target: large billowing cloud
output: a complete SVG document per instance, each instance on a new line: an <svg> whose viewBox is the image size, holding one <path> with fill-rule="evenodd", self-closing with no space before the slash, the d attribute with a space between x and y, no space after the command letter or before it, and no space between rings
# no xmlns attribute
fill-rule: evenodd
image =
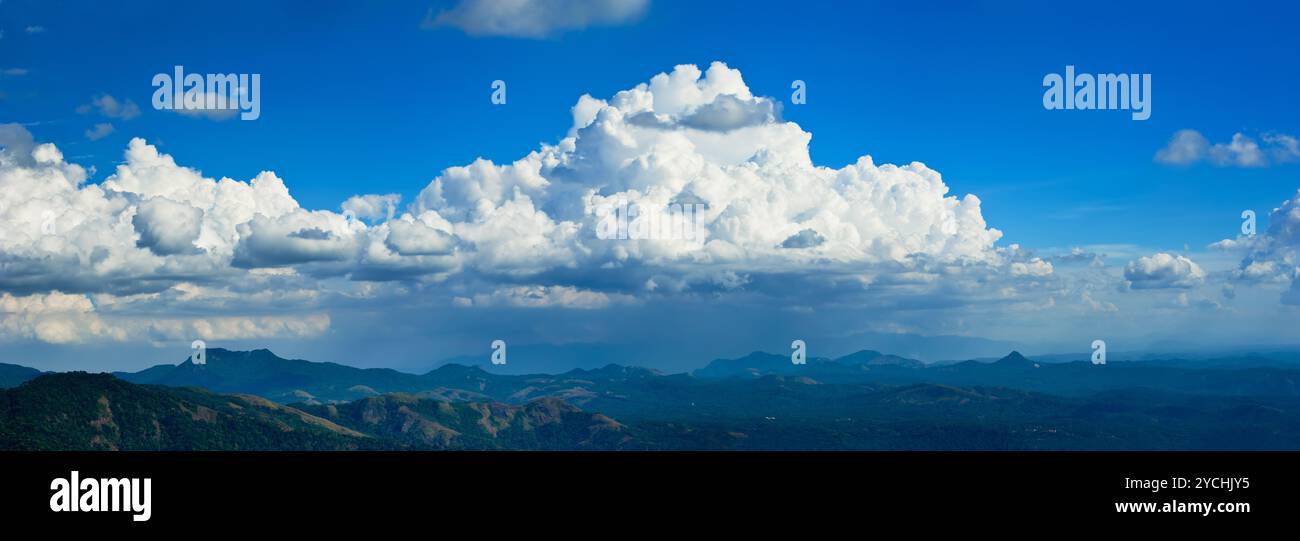
<svg viewBox="0 0 1300 541"><path fill-rule="evenodd" d="M753 96L737 71L715 62L706 72L687 65L603 101L584 95L573 109L574 122L570 136L512 163L498 165L484 160L447 170L420 193L412 209L417 216L432 213L454 223L455 233L478 247L475 256L481 267L509 269L511 256L503 252L534 251L528 265L564 266L653 264L710 265L742 270L769 268L786 270L815 262L854 263L903 263L919 257L945 262L997 262L1001 257L993 245L1002 233L985 225L977 196L951 196L939 173L917 162L901 166L877 164L868 156L840 169L816 166L808 157L809 134L793 123L779 121L773 101ZM598 229L607 210L634 207L645 215L668 219L672 203L691 203L698 210L692 235L662 235L657 240L599 240Z"/></svg>
<svg viewBox="0 0 1300 541"><path fill-rule="evenodd" d="M717 62L704 71L686 64L605 100L583 95L572 109L573 123L566 137L507 164L482 160L441 172L402 210L399 195L358 195L341 204L341 211L303 209L275 173L265 171L246 181L207 177L139 139L131 139L122 164L101 184L87 184L86 171L15 124L0 128L0 290L13 297L12 307L45 305L52 294L77 296L90 304L67 313L99 314L104 299L134 298L136 311L237 297L267 303L213 308L234 315L319 311L330 299L352 303L392 283L404 295L414 291L448 300L447 305L593 308L635 303L642 297L725 293L780 296L817 294L850 302L841 292L872 292L873 302L900 303L910 295L1016 302L1017 287L1049 287L1054 265L1014 246L995 246L1002 233L986 225L977 196L951 194L940 173L922 164L877 164L869 155L839 169L815 165L809 155L810 132L782 119L780 103L752 94L738 71ZM130 325L105 326L104 336L143 331ZM61 333L24 330L25 336L58 337ZM312 291L306 296L262 295L281 291Z"/></svg>

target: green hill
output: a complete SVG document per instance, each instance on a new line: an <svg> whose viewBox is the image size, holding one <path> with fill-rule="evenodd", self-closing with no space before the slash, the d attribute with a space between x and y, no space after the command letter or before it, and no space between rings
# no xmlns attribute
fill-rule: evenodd
<svg viewBox="0 0 1300 541"><path fill-rule="evenodd" d="M625 449L642 447L629 428L608 417L584 411L559 399L547 398L516 406L497 402L455 402L406 394L371 396L351 403L285 406L250 394L218 394L203 389L134 384L107 374L47 373L12 389L0 390L0 450L345 450L368 449L546 449L550 450Z"/></svg>
<svg viewBox="0 0 1300 541"><path fill-rule="evenodd" d="M210 450L357 449L384 447L365 435L295 409L252 396L216 394L203 390L134 385L106 374L72 373L45 374L12 389L0 391L0 449L13 450Z"/></svg>
<svg viewBox="0 0 1300 541"><path fill-rule="evenodd" d="M531 450L628 449L642 446L627 427L604 415L585 412L574 406L555 398L539 399L520 406L493 402L453 402L420 398L407 394L391 394L335 405L301 406L305 411L356 430L417 447Z"/></svg>

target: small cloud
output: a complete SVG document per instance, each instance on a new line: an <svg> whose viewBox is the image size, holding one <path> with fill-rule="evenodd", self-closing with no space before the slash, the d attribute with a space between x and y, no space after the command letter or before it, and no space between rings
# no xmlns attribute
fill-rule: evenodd
<svg viewBox="0 0 1300 541"><path fill-rule="evenodd" d="M110 123L98 123L93 128L85 130L85 137L92 141L97 141L111 134L115 131L114 126Z"/></svg>
<svg viewBox="0 0 1300 541"><path fill-rule="evenodd" d="M23 68L8 68L4 69L2 73L7 76L22 76L28 74L28 70Z"/></svg>
<svg viewBox="0 0 1300 541"><path fill-rule="evenodd" d="M1228 144L1219 143L1210 147L1209 154L1210 159L1215 165L1224 166L1251 167L1261 167L1267 165L1267 161L1258 144L1252 139L1240 133L1235 133Z"/></svg>
<svg viewBox="0 0 1300 541"><path fill-rule="evenodd" d="M1272 133L1267 133L1260 138L1268 145L1271 157L1275 161L1279 163L1286 163L1300 161L1300 141L1296 137L1284 134Z"/></svg>
<svg viewBox="0 0 1300 541"><path fill-rule="evenodd" d="M1052 274L1054 270L1052 263L1036 257L1028 261L1024 262L1013 262L1009 267L1012 276L1046 277Z"/></svg>
<svg viewBox="0 0 1300 541"><path fill-rule="evenodd" d="M1196 130L1185 129L1176 132L1167 145L1156 153L1155 159L1157 162L1172 165L1187 165L1203 159L1209 146L1208 140Z"/></svg>
<svg viewBox="0 0 1300 541"><path fill-rule="evenodd" d="M25 28L25 32L29 34L37 34L45 32L45 27L38 25L30 25Z"/></svg>
<svg viewBox="0 0 1300 541"><path fill-rule="evenodd" d="M1254 139L1242 133L1235 133L1229 142L1211 144L1209 140L1196 130L1184 129L1175 133L1166 146L1158 151L1154 158L1156 162L1168 165L1184 166L1203 161L1222 167L1241 167L1245 168L1264 167L1272 163L1283 163L1300 161L1300 142L1295 137L1285 134L1269 133L1262 136L1263 146Z"/></svg>
<svg viewBox="0 0 1300 541"><path fill-rule="evenodd" d="M526 308L538 308L555 307L573 309L598 309L607 307L613 304L627 304L636 302L633 297L621 294L608 294L601 292L585 290L570 286L552 286L530 285L500 288L489 294L479 294L474 297L471 304L475 306L504 306Z"/></svg>
<svg viewBox="0 0 1300 541"><path fill-rule="evenodd" d="M420 24L422 30L432 30L444 27L458 28L470 36L497 36L538 39L569 30L578 30L593 26L611 26L629 23L640 18L648 6L648 0L514 0L508 3L492 0L462 0L449 10L436 13L431 7Z"/></svg>
<svg viewBox="0 0 1300 541"><path fill-rule="evenodd" d="M1125 269L1124 276L1129 289L1165 289L1174 288L1185 289L1194 287L1204 282L1206 274L1200 266L1187 257L1162 252L1142 257L1130 262Z"/></svg>
<svg viewBox="0 0 1300 541"><path fill-rule="evenodd" d="M1091 267L1104 267L1106 255L1086 250L1080 247L1073 247L1068 254L1061 254L1052 256L1046 259L1052 262L1067 264L1084 263Z"/></svg>
<svg viewBox="0 0 1300 541"><path fill-rule="evenodd" d="M130 99L120 101L107 93L93 98L91 103L79 106L76 110L79 114L88 114L94 111L107 118L112 118L124 120L129 120L139 116L141 112L140 108Z"/></svg>

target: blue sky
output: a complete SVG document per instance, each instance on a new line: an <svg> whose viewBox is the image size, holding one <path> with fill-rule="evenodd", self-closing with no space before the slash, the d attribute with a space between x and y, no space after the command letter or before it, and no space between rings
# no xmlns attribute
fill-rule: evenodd
<svg viewBox="0 0 1300 541"><path fill-rule="evenodd" d="M121 157L124 140L135 135L162 142L169 152L208 173L246 179L267 168L280 174L305 207L330 208L365 184L369 190L413 194L443 168L479 158L510 160L563 135L571 103L581 94L608 95L677 64L722 61L741 70L756 93L789 99L791 79L809 82L809 104L785 109L785 115L815 134L811 149L817 162L840 166L865 153L889 163L921 161L943 172L955 190L981 194L988 218L1017 242L1038 246L1120 242L1173 247L1217 241L1243 208L1272 208L1292 190L1297 167L1250 170L1162 167L1150 158L1177 129L1193 128L1216 140L1238 132L1300 132L1294 90L1300 75L1286 67L1300 52L1291 5L1223 11L1212 4L1108 3L1070 13L1029 2L944 3L805 3L796 8L758 2L655 2L639 24L572 32L548 39L474 38L451 29L420 31L419 22L432 2L392 3L380 11L360 3L238 2L218 11L147 1L125 6L79 1L57 10L47 3L7 0L0 7L7 33L0 47L7 62L30 73L5 79L0 114L19 122L40 122L33 131L99 168L101 179ZM73 110L102 92L147 104L153 91L147 79L178 63L196 71L253 72L265 76L265 116L256 122L202 122L149 111L96 143L81 136L91 123ZM1125 114L1046 111L1040 105L1042 75L1062 71L1068 62L1082 71L1153 73L1154 105L1151 120L1134 123ZM491 80L508 83L509 107L494 109L488 101ZM21 32L28 24L47 28L36 36Z"/></svg>
<svg viewBox="0 0 1300 541"><path fill-rule="evenodd" d="M870 154L877 164L921 162L940 172L952 195L976 194L987 226L1003 231L998 247L1016 243L1041 255L1109 245L1114 266L1157 253L1184 254L1214 272L1229 272L1242 257L1201 254L1209 244L1237 236L1242 209L1255 209L1267 231L1271 210L1296 195L1300 163L1280 158L1252 167L1219 166L1209 159L1179 166L1152 159L1179 130L1194 129L1215 145L1239 133L1261 143L1268 134L1300 134L1294 63L1300 50L1295 6L1245 2L1236 4L1099 2L1069 11L1032 2L801 2L648 2L642 14L623 21L553 31L543 38L474 34L453 26L420 28L427 15L455 10L457 2L227 2L219 8L164 2L105 3L4 0L0 5L0 122L21 123L36 141L55 143L69 162L93 168L90 185L112 176L131 138L138 137L207 177L246 181L264 170L274 171L301 207L336 211L354 194L400 193L405 207L447 167L465 165L481 157L503 165L565 137L573 121L570 109L584 93L603 100L683 64L722 62L740 72L752 93L782 102L781 116L810 134L812 163L838 169ZM152 109L150 78L178 64L193 72L260 73L262 114L256 121L211 121ZM1152 73L1152 118L1136 122L1124 111L1049 111L1042 108L1043 75L1062 72L1068 63L1082 72ZM102 94L136 103L142 112L130 120L77 110ZM490 104L491 82L500 78L508 84L508 105ZM791 80L807 82L807 104L790 104ZM86 130L107 121L114 131L91 141ZM1269 314L1294 321L1294 310ZM913 329L917 332L947 334L943 329ZM1268 291L1272 311L1279 292Z"/></svg>

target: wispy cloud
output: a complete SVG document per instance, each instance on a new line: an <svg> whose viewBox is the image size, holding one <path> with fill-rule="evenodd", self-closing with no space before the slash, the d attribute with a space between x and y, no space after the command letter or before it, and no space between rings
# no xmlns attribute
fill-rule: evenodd
<svg viewBox="0 0 1300 541"><path fill-rule="evenodd" d="M1185 166L1204 161L1220 167L1263 167L1273 164L1300 161L1300 144L1294 136L1274 132L1266 133L1260 137L1263 144L1242 133L1235 133L1228 142L1213 144L1198 131L1190 129L1177 131L1167 144L1155 154L1155 161L1167 165Z"/></svg>
<svg viewBox="0 0 1300 541"><path fill-rule="evenodd" d="M592 26L609 26L629 23L638 19L644 14L649 4L649 0L518 0L507 2L488 0L462 0L449 10L436 12L430 7L420 25L421 29L430 30L445 27L457 28L472 36L496 36L526 38L543 38L566 31L578 30Z"/></svg>
<svg viewBox="0 0 1300 541"><path fill-rule="evenodd" d="M125 120L130 120L137 117L141 114L141 110L132 100L128 99L121 101L108 94L102 94L94 97L90 103L79 106L76 110L79 114L87 114L95 112L107 118Z"/></svg>
<svg viewBox="0 0 1300 541"><path fill-rule="evenodd" d="M114 126L110 123L98 123L90 129L86 130L84 136L91 141L97 141L111 134L115 131Z"/></svg>

